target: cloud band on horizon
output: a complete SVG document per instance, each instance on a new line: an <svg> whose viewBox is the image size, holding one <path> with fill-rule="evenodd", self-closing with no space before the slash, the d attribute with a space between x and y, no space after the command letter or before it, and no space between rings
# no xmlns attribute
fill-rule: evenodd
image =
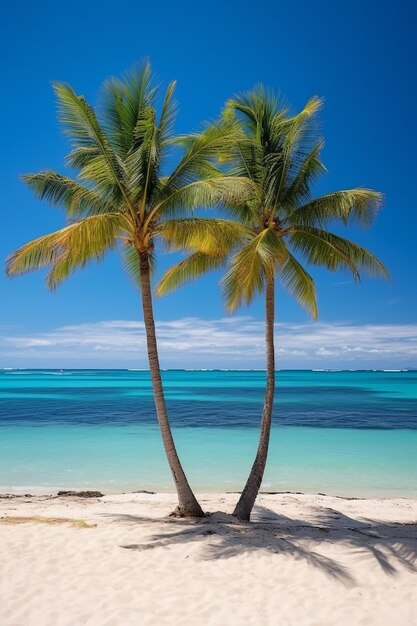
<svg viewBox="0 0 417 626"><path fill-rule="evenodd" d="M357 368L364 367L414 367L417 361L417 324L373 324L358 325L346 323L330 323L320 322L303 324L281 323L276 324L277 338L276 345L277 367L299 368L320 366ZM34 333L0 334L0 367L37 367L59 367L63 365L78 367L96 366L101 367L147 367L146 342L143 321L112 320L59 327L53 330ZM234 317L211 320L190 317L176 320L156 322L162 367L263 367L264 355L264 322L248 317Z"/></svg>

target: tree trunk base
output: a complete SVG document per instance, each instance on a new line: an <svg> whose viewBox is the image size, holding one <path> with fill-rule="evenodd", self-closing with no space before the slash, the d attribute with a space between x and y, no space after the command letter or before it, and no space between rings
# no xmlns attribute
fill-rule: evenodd
<svg viewBox="0 0 417 626"><path fill-rule="evenodd" d="M235 508L235 509L232 514L232 515L240 521L249 522L250 520L250 511L246 511Z"/></svg>
<svg viewBox="0 0 417 626"><path fill-rule="evenodd" d="M200 507L188 506L184 506L178 505L169 515L169 517L178 518L195 518L200 519L207 516L205 512Z"/></svg>

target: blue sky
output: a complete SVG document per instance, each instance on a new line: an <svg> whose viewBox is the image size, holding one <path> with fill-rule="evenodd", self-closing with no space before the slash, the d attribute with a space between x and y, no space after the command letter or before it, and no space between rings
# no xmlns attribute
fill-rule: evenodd
<svg viewBox="0 0 417 626"><path fill-rule="evenodd" d="M328 173L317 186L317 193L355 186L369 186L385 193L386 202L373 228L365 232L350 227L346 234L372 250L388 265L392 283L366 279L356 286L347 274L314 270L319 294L320 322L313 325L296 303L282 291L277 296L278 340L282 367L398 367L417 366L416 211L414 194L416 129L415 118L416 84L414 79L416 6L409 2L309 2L285 3L261 0L255 4L242 1L201 3L160 1L143 6L137 2L36 2L7 3L1 24L2 70L2 223L0 251L1 259L24 242L64 225L62 212L36 200L18 179L20 174L49 167L62 171L67 145L57 124L51 80L68 81L94 104L104 78L121 73L143 57L150 57L158 81L178 80L178 133L197 129L201 121L216 116L227 97L262 82L278 90L297 110L313 93L326 98L321 118L326 145L323 156ZM79 273L52 295L46 290L42 272L12 280L0 275L0 366L91 366L145 367L147 358L139 336L142 332L139 296L122 272L117 255L110 255L104 262ZM161 323L163 365L172 366L262 367L262 303L260 299L233 318L227 316L217 288L218 275L214 275L156 302L156 317ZM159 261L159 272L168 266L172 258L166 255ZM213 338L206 351L201 350L204 335Z"/></svg>

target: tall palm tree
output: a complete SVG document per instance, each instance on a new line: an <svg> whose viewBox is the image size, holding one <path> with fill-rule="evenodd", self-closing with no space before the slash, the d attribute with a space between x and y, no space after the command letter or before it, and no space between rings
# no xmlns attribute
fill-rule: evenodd
<svg viewBox="0 0 417 626"><path fill-rule="evenodd" d="M258 292L265 294L266 365L267 378L258 448L252 468L234 512L239 519L248 520L261 485L268 454L275 386L275 356L274 339L276 278L315 319L318 315L314 280L297 258L297 253L309 264L323 266L330 270L348 269L358 281L361 269L373 275L387 276L386 270L380 261L362 247L329 231L328 226L333 222L349 223L352 219L365 226L370 223L381 203L381 194L371 190L360 188L335 192L312 200L311 183L325 170L319 156L324 143L317 136L314 120L321 103L320 99L313 97L298 115L291 116L274 95L261 86L247 94L230 100L226 105L225 116L239 121L242 133L227 156L231 175L250 178L255 187L255 193L241 205L228 205L234 213L234 220L180 220L171 226L170 246L193 250L192 254L170 269L157 287L158 294L166 293L180 284L228 261L228 269L222 281L227 306L232 311L244 302L249 303Z"/></svg>
<svg viewBox="0 0 417 626"><path fill-rule="evenodd" d="M243 201L251 183L239 177L224 177L213 164L213 157L221 150L227 149L234 137L236 129L232 122L209 126L200 133L184 137L174 137L173 130L176 108L173 98L175 83L170 83L164 95L158 115L155 103L158 89L153 88L149 62L122 79L110 79L105 83L100 108L96 111L68 85L59 83L54 85L58 101L59 117L73 147L66 162L79 172L74 179L49 170L23 176L25 181L38 197L65 208L69 224L57 231L29 242L11 255L7 263L7 271L10 276L49 266L48 285L53 290L76 269L84 267L89 261L101 259L107 250L117 247L121 249L125 268L140 288L151 376L157 415L164 446L178 495L176 514L183 516L201 516L203 512L190 487L177 454L167 414L160 370L153 310L151 277L156 239L169 237L169 227L177 215L187 213L200 206ZM177 165L167 173L167 152L174 146L182 148L177 158Z"/></svg>

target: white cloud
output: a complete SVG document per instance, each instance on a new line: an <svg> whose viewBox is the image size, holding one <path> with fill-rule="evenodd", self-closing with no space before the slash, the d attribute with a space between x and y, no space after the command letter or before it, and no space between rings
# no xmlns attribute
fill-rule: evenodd
<svg viewBox="0 0 417 626"><path fill-rule="evenodd" d="M323 323L308 323L304 324L282 323L276 326L277 367L362 367L382 367L411 366L417 364L417 324L368 324L364 325ZM113 320L59 327L48 332L9 334L0 335L0 366L87 367L146 367L146 340L143 322L124 320ZM264 367L264 322L248 317L231 317L214 320L207 320L190 317L176 320L156 322L162 367Z"/></svg>

